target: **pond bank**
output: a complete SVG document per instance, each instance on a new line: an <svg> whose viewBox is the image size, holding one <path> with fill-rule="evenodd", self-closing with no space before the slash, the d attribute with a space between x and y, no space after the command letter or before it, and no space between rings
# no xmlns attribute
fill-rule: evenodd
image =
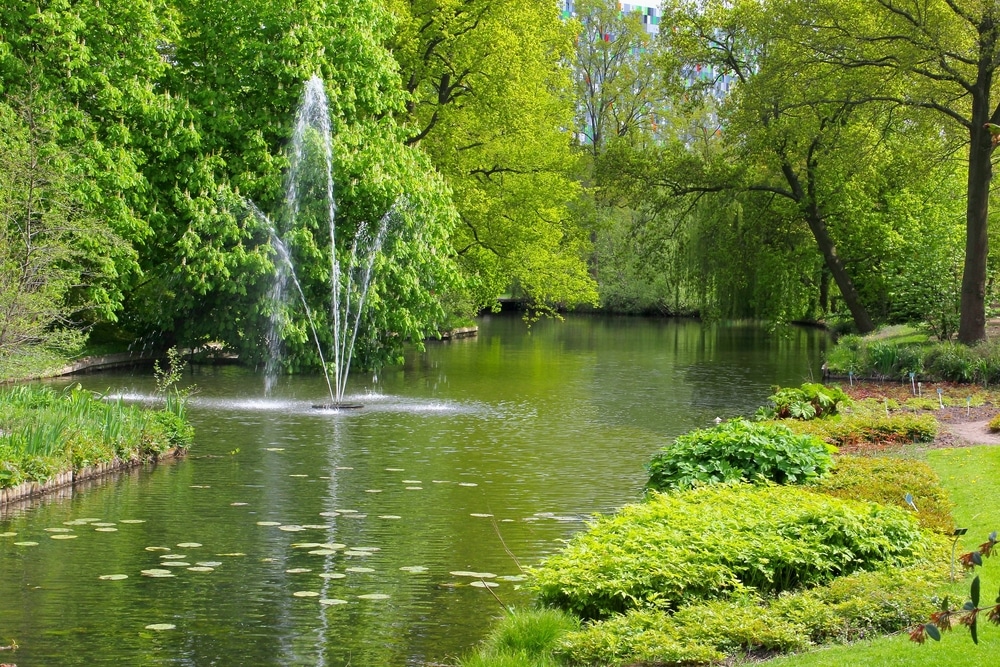
<svg viewBox="0 0 1000 667"><path fill-rule="evenodd" d="M68 470L57 474L44 482L30 481L8 488L0 488L0 511L7 505L44 496L60 490L74 487L85 481L91 481L110 474L185 456L187 452L186 447L174 447L164 452L151 454L126 460L116 459L112 461L84 467L78 470Z"/></svg>

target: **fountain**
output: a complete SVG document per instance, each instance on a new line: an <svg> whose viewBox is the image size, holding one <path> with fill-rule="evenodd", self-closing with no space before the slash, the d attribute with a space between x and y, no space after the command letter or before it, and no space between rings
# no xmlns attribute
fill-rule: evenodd
<svg viewBox="0 0 1000 667"><path fill-rule="evenodd" d="M332 358L328 361L304 291L298 279L288 244L268 217L249 201L248 206L253 214L266 225L277 256L275 280L270 296L276 310L272 313L268 337L268 357L265 376L265 393L269 394L276 381L281 350L281 332L285 323L285 315L280 305L287 299L289 283L293 285L303 307L324 373L331 402L312 406L318 409L336 409L359 408L363 406L343 402L355 344L364 313L367 296L373 278L375 258L382 246L389 225L398 207L394 204L372 229L364 222L360 223L350 244L346 262L342 265L336 247L336 202L334 194L332 136L328 100L321 80L314 75L307 83L298 111L291 145L290 168L287 176L285 204L288 221L287 230L293 230L302 204L301 183L307 156L307 140L312 134L320 139L325 170L325 193L330 241L330 313L333 339Z"/></svg>

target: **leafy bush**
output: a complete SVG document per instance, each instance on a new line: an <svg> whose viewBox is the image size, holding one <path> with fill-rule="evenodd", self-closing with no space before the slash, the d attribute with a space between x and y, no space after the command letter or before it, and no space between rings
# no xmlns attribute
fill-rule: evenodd
<svg viewBox="0 0 1000 667"><path fill-rule="evenodd" d="M882 449L891 446L933 441L938 431L938 423L932 415L920 415L908 413L896 413L889 416L876 412L872 413L844 415L838 419L790 424L796 432L815 436L841 449L866 451Z"/></svg>
<svg viewBox="0 0 1000 667"><path fill-rule="evenodd" d="M774 417L781 419L791 418L805 420L825 417L836 414L840 405L850 403L850 397L838 387L833 386L829 387L818 383L806 383L797 388L775 388L775 393L770 396L769 400L774 406Z"/></svg>
<svg viewBox="0 0 1000 667"><path fill-rule="evenodd" d="M1000 431L1000 414L998 414L989 421L988 426L989 431L995 433Z"/></svg>
<svg viewBox="0 0 1000 667"><path fill-rule="evenodd" d="M616 615L605 621L593 622L563 638L561 654L573 662L588 664L677 663L712 663L741 652L800 650L814 643L852 641L903 629L923 618L933 607L931 599L943 574L919 568L904 568L873 572L864 572L838 578L826 586L783 594L776 598L764 599L752 594L737 595L730 599L698 602L683 606L674 613L651 609L639 609Z"/></svg>
<svg viewBox="0 0 1000 667"><path fill-rule="evenodd" d="M971 347L955 343L945 342L933 347L925 358L925 366L929 373L943 380L962 382L970 382L974 377L975 353Z"/></svg>
<svg viewBox="0 0 1000 667"><path fill-rule="evenodd" d="M663 490L688 487L701 483L713 483L739 480L752 481L764 480L780 483L802 483L820 475L828 469L832 461L828 447L816 438L804 435L796 435L786 427L779 424L750 422L744 419L734 419L709 429L696 430L681 436L654 456L648 467L650 475L647 487L656 490Z"/></svg>
<svg viewBox="0 0 1000 667"><path fill-rule="evenodd" d="M576 535L567 546L533 571L532 585L544 603L567 609L588 618L598 618L639 606L674 608L696 599L722 598L750 587L764 595L827 582L836 576L887 566L902 566L927 557L934 540L922 532L913 517L897 508L844 500L790 486L711 485L669 494L652 494L647 503L626 506L615 515L599 518L587 531Z"/></svg>
<svg viewBox="0 0 1000 667"><path fill-rule="evenodd" d="M914 515L923 527L950 535L955 525L951 513L951 503L936 473L924 462L908 459L880 457L838 456L831 471L813 483L817 491L841 498L864 500L911 509L906 500L908 493L917 509Z"/></svg>

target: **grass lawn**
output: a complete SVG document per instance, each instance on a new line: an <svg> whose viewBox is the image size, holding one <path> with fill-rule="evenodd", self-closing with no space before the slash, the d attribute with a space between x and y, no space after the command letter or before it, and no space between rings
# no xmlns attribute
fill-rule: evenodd
<svg viewBox="0 0 1000 667"><path fill-rule="evenodd" d="M983 616L979 622L979 645L972 644L967 628L958 627L943 637L941 643L928 640L924 646L911 642L906 634L851 645L820 649L811 652L767 661L768 667L854 666L875 667L887 666L940 667L995 664L1000 654L1000 627L989 624ZM954 516L958 526L969 528L968 536L959 546L959 553L973 549L986 539L989 533L1000 528L1000 446L979 446L978 447L934 450L928 453L927 462L935 469L955 503ZM992 602L1000 588L1000 554L987 560L979 572L983 586L981 605ZM971 577L953 587L952 595L957 607L967 599Z"/></svg>

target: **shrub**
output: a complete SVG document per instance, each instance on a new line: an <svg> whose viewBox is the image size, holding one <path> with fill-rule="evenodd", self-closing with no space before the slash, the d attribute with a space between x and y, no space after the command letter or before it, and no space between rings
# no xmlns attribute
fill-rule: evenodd
<svg viewBox="0 0 1000 667"><path fill-rule="evenodd" d="M975 353L972 348L964 345L948 342L944 342L933 347L926 356L924 364L930 374L943 380L959 382L968 382L973 379L975 359Z"/></svg>
<svg viewBox="0 0 1000 667"><path fill-rule="evenodd" d="M626 506L618 514L598 519L587 531L576 535L561 552L551 556L533 571L532 585L544 602L594 619L640 606L675 608L694 599L721 598L748 587L765 594L825 583L836 576L889 565L898 567L926 557L934 542L920 530L915 520L901 509L845 500L790 487L733 484L708 486L666 494L653 494L647 503Z"/></svg>
<svg viewBox="0 0 1000 667"><path fill-rule="evenodd" d="M838 456L830 472L814 482L814 489L836 497L863 500L910 509L906 499L908 493L917 509L914 515L923 527L950 535L955 525L950 511L951 503L936 473L926 463L908 459L880 457Z"/></svg>
<svg viewBox="0 0 1000 667"><path fill-rule="evenodd" d="M932 596L943 574L919 568L903 568L883 571L858 573L836 579L826 586L783 594L776 598L764 599L752 594L739 595L727 600L698 602L683 606L674 613L650 609L631 610L604 621L589 623L580 631L567 634L562 641L562 655L575 662L590 664L643 663L698 663L721 662L728 655L744 652L800 650L813 643L852 641L906 628L924 617L933 607Z"/></svg>
<svg viewBox="0 0 1000 667"><path fill-rule="evenodd" d="M989 421L988 426L989 431L995 433L1000 431L1000 414L998 414Z"/></svg>
<svg viewBox="0 0 1000 667"><path fill-rule="evenodd" d="M647 485L649 489L660 490L689 487L699 483L713 483L739 480L752 481L764 480L780 483L802 483L820 475L828 469L832 460L826 445L813 436L797 435L781 424L751 422L744 419L734 419L709 429L697 430L681 436L654 456L648 467L650 475Z"/></svg>
<svg viewBox="0 0 1000 667"><path fill-rule="evenodd" d="M805 420L825 417L836 414L841 403L850 403L850 397L838 387L833 386L829 387L818 383L806 383L797 388L775 388L775 393L770 396L769 400L774 406L774 416L780 419L792 418Z"/></svg>
<svg viewBox="0 0 1000 667"><path fill-rule="evenodd" d="M876 450L891 446L933 441L938 432L938 423L932 415L919 415L907 413L897 413L889 415L874 413L843 415L840 419L791 424L796 432L817 436L826 442L841 449L852 450Z"/></svg>

